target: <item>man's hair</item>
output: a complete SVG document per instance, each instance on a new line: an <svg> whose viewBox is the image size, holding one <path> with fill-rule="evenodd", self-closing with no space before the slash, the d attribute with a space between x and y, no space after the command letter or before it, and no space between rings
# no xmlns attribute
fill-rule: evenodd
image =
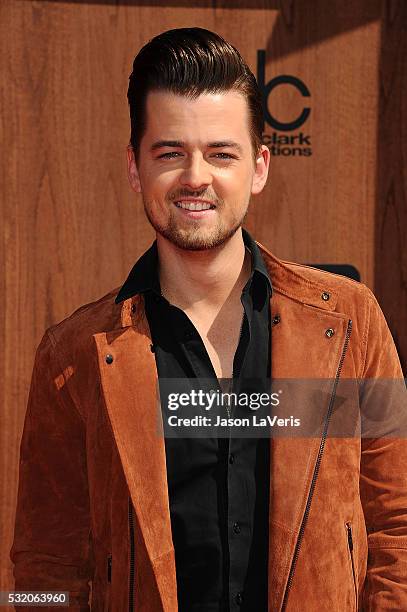
<svg viewBox="0 0 407 612"><path fill-rule="evenodd" d="M261 93L255 77L236 48L217 34L206 29L195 27L171 29L156 36L143 46L134 60L127 95L130 109L131 129L130 143L133 148L137 165L139 161L140 143L146 128L146 99L149 92L155 90L164 90L193 99L204 93L219 93L233 90L241 93L246 98L249 112L249 129L254 163L258 155L262 142L262 131L264 123Z"/></svg>

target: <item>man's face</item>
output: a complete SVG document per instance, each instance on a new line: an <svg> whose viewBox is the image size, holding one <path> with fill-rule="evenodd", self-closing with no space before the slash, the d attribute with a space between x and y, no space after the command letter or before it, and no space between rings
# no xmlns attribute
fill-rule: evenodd
<svg viewBox="0 0 407 612"><path fill-rule="evenodd" d="M138 168L135 162L132 148L128 147L128 168L130 184L135 191L141 192L146 214L151 224L158 234L180 248L192 250L209 249L220 245L233 235L242 224L248 209L251 194L260 193L266 181L270 156L268 148L264 144L255 164L249 131L248 109L246 100L240 93L233 91L217 94L203 94L194 100L165 91L153 91L148 94L146 102L146 130L141 140Z"/></svg>

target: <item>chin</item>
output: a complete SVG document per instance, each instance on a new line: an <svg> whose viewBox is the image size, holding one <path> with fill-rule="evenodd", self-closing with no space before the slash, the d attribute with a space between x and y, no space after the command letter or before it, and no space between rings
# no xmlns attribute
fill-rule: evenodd
<svg viewBox="0 0 407 612"><path fill-rule="evenodd" d="M240 224L228 230L224 229L220 230L206 231L195 231L188 232L166 228L166 230L157 230L163 237L176 246L181 249L192 251L202 251L212 249L220 246L232 237L240 227Z"/></svg>

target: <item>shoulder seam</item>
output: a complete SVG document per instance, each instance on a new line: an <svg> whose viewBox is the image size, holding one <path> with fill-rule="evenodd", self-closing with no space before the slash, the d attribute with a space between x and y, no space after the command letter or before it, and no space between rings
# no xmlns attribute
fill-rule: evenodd
<svg viewBox="0 0 407 612"><path fill-rule="evenodd" d="M345 275L315 267L307 264L303 264L296 262L284 262L290 265L317 271L316 272L330 276L338 277L344 279L352 284L361 285L361 281L356 280Z"/></svg>
<svg viewBox="0 0 407 612"><path fill-rule="evenodd" d="M56 329L66 322L74 317L80 318L86 314L90 308L91 308L102 302L104 300L108 301L108 297L112 294L115 295L116 289L115 288L104 295L98 299L83 305L79 307L66 317L61 320L50 327L49 330Z"/></svg>

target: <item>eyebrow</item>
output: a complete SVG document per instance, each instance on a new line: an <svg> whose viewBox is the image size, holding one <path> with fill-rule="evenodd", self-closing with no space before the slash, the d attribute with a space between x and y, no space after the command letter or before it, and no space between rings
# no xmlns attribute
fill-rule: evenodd
<svg viewBox="0 0 407 612"><path fill-rule="evenodd" d="M240 144L234 141L230 140L225 140L221 141L218 141L207 143L208 148L222 148L226 147L235 149L241 154L243 154L243 150ZM173 140L161 140L153 143L150 149L152 151L156 150L163 147L178 147L182 148L186 145L183 141Z"/></svg>

